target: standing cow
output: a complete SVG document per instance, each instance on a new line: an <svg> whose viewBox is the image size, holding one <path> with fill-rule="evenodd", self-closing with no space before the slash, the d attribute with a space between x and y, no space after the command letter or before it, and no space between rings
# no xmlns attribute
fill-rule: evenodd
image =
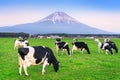
<svg viewBox="0 0 120 80"><path fill-rule="evenodd" d="M106 54L111 53L109 54L113 54L111 46L109 45L112 45L107 42L100 42L99 39L95 39L95 40L98 44L98 49L99 53L103 50L107 51L106 52ZM104 40L107 41L109 40Z"/></svg>
<svg viewBox="0 0 120 80"><path fill-rule="evenodd" d="M50 64L54 64L53 65L55 72L57 72L59 68L59 63L55 57L52 50L50 48L42 46L33 46L35 47L27 46L29 47L19 48L18 47L18 51L19 55L18 54L19 60L19 74L22 75L22 66L24 69L25 75L28 76L27 67L29 67L31 65L38 65L43 64L42 72L42 76L45 72L45 67Z"/></svg>
<svg viewBox="0 0 120 80"><path fill-rule="evenodd" d="M107 38L105 39L104 40L104 44L108 44L113 51L114 49L116 53L118 53L118 49L115 43L109 40L111 39ZM103 48L104 48L104 47L103 46Z"/></svg>
<svg viewBox="0 0 120 80"><path fill-rule="evenodd" d="M90 51L87 44L84 42L78 42L77 39L74 39L72 45L73 45L72 50L72 54L73 52L74 51L80 49L82 52L83 55L83 51L86 50L89 55L90 53Z"/></svg>
<svg viewBox="0 0 120 80"><path fill-rule="evenodd" d="M57 38L55 43L56 47L56 52L58 53L59 50L64 50L62 51L66 50L68 55L70 55L70 50L69 46L67 42L61 41L61 39Z"/></svg>

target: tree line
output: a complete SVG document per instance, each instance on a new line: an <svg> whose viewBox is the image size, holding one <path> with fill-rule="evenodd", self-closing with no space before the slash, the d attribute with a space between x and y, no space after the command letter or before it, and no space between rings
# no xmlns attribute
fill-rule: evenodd
<svg viewBox="0 0 120 80"><path fill-rule="evenodd" d="M0 37L29 37L29 34L21 32L19 33L7 32L0 32Z"/></svg>
<svg viewBox="0 0 120 80"><path fill-rule="evenodd" d="M31 37L44 36L56 36L65 37L69 37L73 38L74 37L89 37L90 38L95 37L99 37L103 38L108 37L116 38L120 38L120 34L64 34L66 33L57 34L53 33L55 34L33 34L31 35L27 33L19 32L21 33L9 32L0 32L0 37Z"/></svg>

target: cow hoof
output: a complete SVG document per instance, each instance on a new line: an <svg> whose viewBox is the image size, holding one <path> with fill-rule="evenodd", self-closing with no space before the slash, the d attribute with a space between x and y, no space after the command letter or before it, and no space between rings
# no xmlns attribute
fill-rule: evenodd
<svg viewBox="0 0 120 80"><path fill-rule="evenodd" d="M67 55L70 56L72 55Z"/></svg>
<svg viewBox="0 0 120 80"><path fill-rule="evenodd" d="M30 75L26 74L28 75L24 75L28 77Z"/></svg>
<svg viewBox="0 0 120 80"><path fill-rule="evenodd" d="M18 74L21 76L22 76L22 74Z"/></svg>
<svg viewBox="0 0 120 80"><path fill-rule="evenodd" d="M44 75L45 71L41 73L43 74L41 75Z"/></svg>
<svg viewBox="0 0 120 80"><path fill-rule="evenodd" d="M41 74L44 75L44 73Z"/></svg>

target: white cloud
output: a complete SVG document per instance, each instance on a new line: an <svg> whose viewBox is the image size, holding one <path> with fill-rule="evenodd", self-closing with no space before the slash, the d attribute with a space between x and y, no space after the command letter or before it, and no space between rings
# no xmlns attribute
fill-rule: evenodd
<svg viewBox="0 0 120 80"><path fill-rule="evenodd" d="M21 12L23 13L16 12L18 13L13 13L15 14L11 13L6 15L7 14L0 14L0 27L6 26L10 26L18 24L29 23L34 22L41 19L42 18L44 17L41 17L45 15L40 13L35 12L37 13L33 12L29 12L25 13L27 12Z"/></svg>

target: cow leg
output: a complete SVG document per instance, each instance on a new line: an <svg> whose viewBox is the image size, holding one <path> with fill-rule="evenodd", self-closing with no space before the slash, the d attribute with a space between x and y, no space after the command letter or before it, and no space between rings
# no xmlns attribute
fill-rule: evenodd
<svg viewBox="0 0 120 80"><path fill-rule="evenodd" d="M56 48L56 52L58 55L58 50Z"/></svg>
<svg viewBox="0 0 120 80"><path fill-rule="evenodd" d="M25 75L28 76L27 70L27 66L25 64L23 65L24 69Z"/></svg>
<svg viewBox="0 0 120 80"><path fill-rule="evenodd" d="M20 61L19 66L19 74L22 75L22 63Z"/></svg>
<svg viewBox="0 0 120 80"><path fill-rule="evenodd" d="M85 50L83 47L82 52L83 55L83 51Z"/></svg>
<svg viewBox="0 0 120 80"><path fill-rule="evenodd" d="M72 54L76 49L77 51L77 47L74 45L72 48Z"/></svg>
<svg viewBox="0 0 120 80"><path fill-rule="evenodd" d="M72 49L72 55L74 51L74 46Z"/></svg>
<svg viewBox="0 0 120 80"><path fill-rule="evenodd" d="M19 74L22 75L22 60L18 54L19 62L18 61L19 65Z"/></svg>
<svg viewBox="0 0 120 80"><path fill-rule="evenodd" d="M42 73L43 76L45 72L45 68L47 64L48 66L48 60L47 62L48 58L46 58L43 64Z"/></svg>
<svg viewBox="0 0 120 80"><path fill-rule="evenodd" d="M72 48L72 55L74 51Z"/></svg>
<svg viewBox="0 0 120 80"><path fill-rule="evenodd" d="M98 46L98 52L101 53L101 50Z"/></svg>
<svg viewBox="0 0 120 80"><path fill-rule="evenodd" d="M108 50L106 50L106 54L108 55Z"/></svg>
<svg viewBox="0 0 120 80"><path fill-rule="evenodd" d="M59 48L58 47L56 44L56 52L58 53Z"/></svg>

